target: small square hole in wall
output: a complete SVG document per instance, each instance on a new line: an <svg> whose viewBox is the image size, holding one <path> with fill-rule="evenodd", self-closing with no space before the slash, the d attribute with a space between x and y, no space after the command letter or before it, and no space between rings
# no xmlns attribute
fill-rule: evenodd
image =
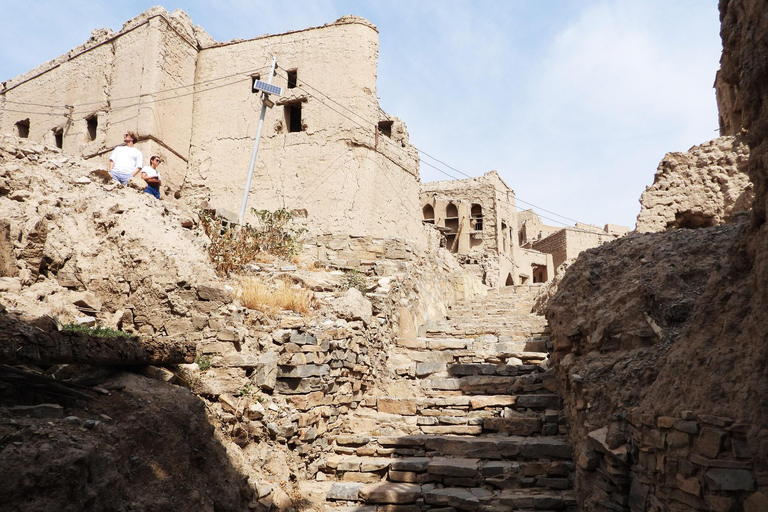
<svg viewBox="0 0 768 512"><path fill-rule="evenodd" d="M287 132L299 132L303 131L302 116L302 106L300 102L285 105L285 119L287 126Z"/></svg>
<svg viewBox="0 0 768 512"><path fill-rule="evenodd" d="M254 93L259 93L260 91L254 89L253 87L256 81L261 80L261 75L259 74L255 74L251 76L252 80L252 87L251 92Z"/></svg>
<svg viewBox="0 0 768 512"><path fill-rule="evenodd" d="M292 70L287 71L287 75L288 79L287 88L289 89L296 88L297 86L298 77L298 73L296 69Z"/></svg>
<svg viewBox="0 0 768 512"><path fill-rule="evenodd" d="M86 118L87 140L92 141L96 140L98 127L98 115L93 115Z"/></svg>
<svg viewBox="0 0 768 512"><path fill-rule="evenodd" d="M53 130L56 147L60 149L63 147L63 129L58 128L60 129L55 129Z"/></svg>
<svg viewBox="0 0 768 512"><path fill-rule="evenodd" d="M30 122L29 118L24 120L19 121L15 124L17 136L21 138L28 138L30 129Z"/></svg>
<svg viewBox="0 0 768 512"><path fill-rule="evenodd" d="M392 131L393 121L380 121L378 124L379 131L381 134L391 138L392 134Z"/></svg>

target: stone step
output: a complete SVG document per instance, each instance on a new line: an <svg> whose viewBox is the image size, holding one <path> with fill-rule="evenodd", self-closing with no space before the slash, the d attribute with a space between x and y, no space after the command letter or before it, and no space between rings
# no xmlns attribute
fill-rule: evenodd
<svg viewBox="0 0 768 512"><path fill-rule="evenodd" d="M572 448L566 436L558 435L534 437L500 434L487 434L478 437L468 436L415 434L409 435L376 436L342 435L336 437L334 449L345 448L350 449L347 454L336 454L341 457L345 456L390 458L440 456L463 457L499 460L555 460L560 459L571 460Z"/></svg>
<svg viewBox="0 0 768 512"><path fill-rule="evenodd" d="M543 380L541 374L551 378L550 374L535 371L539 366L531 365L517 365L519 372L527 371L527 375L523 373L516 376L488 375L471 375L462 377L428 378L417 381L421 388L426 391L448 392L453 391L469 395L492 395L505 394L514 395L538 393L545 394L554 389L555 383L553 379ZM559 405L553 405L549 402L545 405L528 405L533 398L528 398L525 405L518 405L519 407L538 408L559 408ZM553 398L540 400L555 400Z"/></svg>
<svg viewBox="0 0 768 512"><path fill-rule="evenodd" d="M446 397L416 397L406 398L382 396L376 399L375 407L378 412L408 416L426 415L433 416L437 413L443 414L448 416L480 410L498 408L524 408L540 410L547 409L559 409L560 398L556 393L536 392L531 393L472 395L461 395Z"/></svg>
<svg viewBox="0 0 768 512"><path fill-rule="evenodd" d="M575 465L569 461L528 462L524 461L493 461L476 458L452 457L412 457L391 459L372 457L338 457L330 456L321 470L331 478L351 484L388 482L424 484L431 483L453 487L475 487L484 485L499 489L525 488L568 489L572 487L572 473ZM336 487L335 499L342 499L338 493L343 489L352 489L354 485Z"/></svg>
<svg viewBox="0 0 768 512"><path fill-rule="evenodd" d="M524 352L502 352L491 355L486 355L469 351L431 352L397 351L389 357L389 368L398 375L413 379L461 379L472 376L483 377L515 377L545 375L536 379L537 383L551 378L542 365L546 362L542 353Z"/></svg>
<svg viewBox="0 0 768 512"><path fill-rule="evenodd" d="M411 435L409 436L384 436L370 437L380 446L386 448L395 448L395 455L411 455L411 451L422 451L429 456L456 456L500 460L528 460L571 459L573 449L565 436L529 437L506 435L475 437L470 437L439 435ZM398 452L399 448L407 450Z"/></svg>
<svg viewBox="0 0 768 512"><path fill-rule="evenodd" d="M571 461L549 461L545 462L531 461L493 461L475 458L453 457L413 457L394 459L388 459L372 457L338 457L330 456L321 468L328 477L350 484L377 483L384 481L399 483L423 484L432 483L452 487L475 487L483 485L499 489L541 488L562 490L569 489L573 486L572 474L575 466ZM354 485L337 486L336 491L354 488Z"/></svg>
<svg viewBox="0 0 768 512"><path fill-rule="evenodd" d="M447 325L430 326L426 330L426 337L472 337L487 334L517 336L523 338L535 337L537 335L546 333L542 332L541 328L493 322L482 322L478 321Z"/></svg>
<svg viewBox="0 0 768 512"><path fill-rule="evenodd" d="M559 491L538 489L494 490L478 487L440 487L433 484L421 484L385 482L376 484L335 484L327 496L328 500L343 502L364 502L366 506L359 506L355 511L364 512L374 512L373 505L386 506L390 505L401 506L398 510L417 512L432 509L450 509L471 511L492 512L505 510L562 510L569 512L576 510L576 501L573 491ZM352 512L349 506L330 509L336 512ZM378 511L389 510L379 507Z"/></svg>
<svg viewBox="0 0 768 512"><path fill-rule="evenodd" d="M514 358L524 360L529 360L533 359L542 360L547 358L546 345L547 340L519 340L499 341L490 337L483 337L479 339L443 337L437 338L419 337L415 339L397 339L397 345L407 350L399 352L411 355L414 361L424 362L429 360L449 363L459 358L471 356L479 361L487 360L491 358L502 359ZM452 357L419 355L418 352L426 352L431 354L437 352L445 352L450 353Z"/></svg>
<svg viewBox="0 0 768 512"><path fill-rule="evenodd" d="M500 395L495 396L481 395L469 397L459 395L448 397L435 397L441 401L445 398L460 399L464 404L447 407L438 407L430 404L423 398L416 399L387 397L381 397L373 407L359 406L352 415L361 424L367 424L370 431L392 429L402 435L435 434L446 434L472 436L500 433L524 436L556 435L568 433L560 408L541 409L544 403L536 394L527 399L520 396ZM355 447L359 443L356 436L341 435L337 437L338 453L356 453L369 455L375 452L375 447ZM559 399L548 402L559 405ZM516 405L518 401L523 405Z"/></svg>
<svg viewBox="0 0 768 512"><path fill-rule="evenodd" d="M448 312L448 317L454 317L462 315L470 316L507 316L523 318L528 317L535 319L541 319L541 316L530 312L530 308L528 305L522 306L518 304L511 305L495 304L473 304L471 305L460 305L452 307Z"/></svg>

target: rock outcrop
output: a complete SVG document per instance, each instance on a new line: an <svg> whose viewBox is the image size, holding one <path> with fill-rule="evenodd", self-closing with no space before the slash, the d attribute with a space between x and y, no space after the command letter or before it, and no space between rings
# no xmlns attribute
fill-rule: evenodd
<svg viewBox="0 0 768 512"><path fill-rule="evenodd" d="M749 149L748 174L755 188L752 215L729 226L638 235L586 252L567 272L548 308L558 377L578 459L576 487L581 510L645 510L763 510L768 496L768 406L763 398L768 392L768 343L764 334L768 319L768 237L766 230L768 191L768 12L758 0L722 0L720 4L724 49L718 83L728 85L737 96L728 106L730 123L740 118ZM740 114L734 118L733 107L737 104Z"/></svg>
<svg viewBox="0 0 768 512"><path fill-rule="evenodd" d="M658 232L673 228L693 228L714 226L729 222L735 212L749 210L752 200L752 186L746 171L749 152L747 145L738 137L726 136L696 146L684 153L677 152L669 153L662 160L654 177L654 183L645 190L640 198L641 210L638 216L636 229L640 232Z"/></svg>

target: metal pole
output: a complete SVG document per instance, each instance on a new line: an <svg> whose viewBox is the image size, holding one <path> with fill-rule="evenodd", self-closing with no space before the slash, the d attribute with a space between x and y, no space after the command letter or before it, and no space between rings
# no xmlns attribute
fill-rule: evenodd
<svg viewBox="0 0 768 512"><path fill-rule="evenodd" d="M262 107L258 125L257 132L253 147L249 170L245 187L239 215L239 223L242 227L246 208L247 202L259 146L264 120L267 107L265 100L267 93L262 91ZM276 66L276 57L273 56L272 64L267 83L271 84Z"/></svg>

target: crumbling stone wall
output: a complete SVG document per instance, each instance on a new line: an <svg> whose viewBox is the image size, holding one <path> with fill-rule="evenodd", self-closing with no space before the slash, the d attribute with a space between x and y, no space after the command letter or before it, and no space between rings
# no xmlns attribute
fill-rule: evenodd
<svg viewBox="0 0 768 512"><path fill-rule="evenodd" d="M712 226L728 222L735 212L749 210L753 198L752 185L746 172L749 155L749 149L742 137L726 136L695 146L685 153L668 153L660 163L652 185L646 188L640 198L641 208L637 222L637 232L656 232L674 228L694 228Z"/></svg>

